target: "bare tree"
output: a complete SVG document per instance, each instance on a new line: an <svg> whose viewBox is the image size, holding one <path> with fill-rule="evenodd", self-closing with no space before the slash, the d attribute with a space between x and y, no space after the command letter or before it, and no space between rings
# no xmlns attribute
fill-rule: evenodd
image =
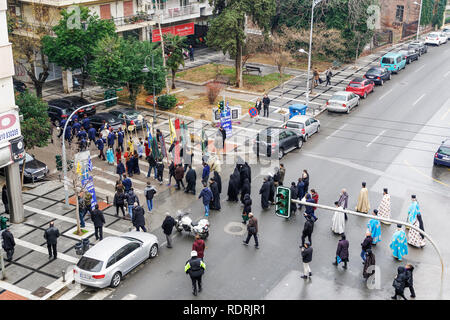
<svg viewBox="0 0 450 320"><path fill-rule="evenodd" d="M165 46L164 45L164 41L161 26L161 18L162 14L161 5L162 0L153 0L154 8L158 18L157 20L158 26L161 42L163 66L166 71L166 57L164 51ZM170 94L170 89L168 79L166 73L165 78L166 94Z"/></svg>
<svg viewBox="0 0 450 320"><path fill-rule="evenodd" d="M359 56L361 44L371 33L366 27L362 28L362 24L366 23L366 17L368 17L367 9L370 5L374 3L374 0L348 0L348 16L350 25L352 30L354 34L354 39L356 43L356 47L355 62Z"/></svg>
<svg viewBox="0 0 450 320"><path fill-rule="evenodd" d="M289 51L287 46L288 42L288 38L281 34L275 33L271 38L271 53L273 57L279 73L280 82L282 83L282 79L285 68L292 62L293 62L293 58L291 52ZM282 91L284 88L284 82L282 85Z"/></svg>

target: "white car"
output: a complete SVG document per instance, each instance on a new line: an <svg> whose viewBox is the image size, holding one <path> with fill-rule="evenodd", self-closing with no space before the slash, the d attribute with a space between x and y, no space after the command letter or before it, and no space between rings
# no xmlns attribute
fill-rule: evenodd
<svg viewBox="0 0 450 320"><path fill-rule="evenodd" d="M344 112L348 114L353 107L359 106L360 101L360 97L353 92L345 91L338 91L333 94L333 96L327 101L326 106L328 112Z"/></svg>
<svg viewBox="0 0 450 320"><path fill-rule="evenodd" d="M131 231L119 236L112 236L105 238L86 251L73 269L74 276L74 280L79 283L92 287L103 288L109 286L115 288L120 284L122 277L146 260L156 257L158 252L158 241L156 236L152 234L144 232Z"/></svg>
<svg viewBox="0 0 450 320"><path fill-rule="evenodd" d="M425 44L433 44L438 46L442 44L447 42L447 35L441 32L433 32L429 34L428 34L425 39Z"/></svg>
<svg viewBox="0 0 450 320"><path fill-rule="evenodd" d="M450 39L450 27L446 27L442 29L442 33L444 33L447 37L447 39Z"/></svg>
<svg viewBox="0 0 450 320"><path fill-rule="evenodd" d="M287 128L293 130L303 136L303 141L306 142L311 135L320 131L320 121L312 117L304 115L296 115L290 119L284 124L284 128Z"/></svg>

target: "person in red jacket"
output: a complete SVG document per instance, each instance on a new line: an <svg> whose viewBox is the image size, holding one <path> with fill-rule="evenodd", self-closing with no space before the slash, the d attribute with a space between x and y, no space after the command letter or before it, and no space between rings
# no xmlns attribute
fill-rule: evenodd
<svg viewBox="0 0 450 320"><path fill-rule="evenodd" d="M311 189L311 194L312 198L317 205L319 197L320 196L316 193L315 189ZM314 211L318 208L314 207L313 208Z"/></svg>
<svg viewBox="0 0 450 320"><path fill-rule="evenodd" d="M191 249L197 251L197 257L203 260L204 255L204 251L206 248L204 240L203 240L199 237L201 236L197 234L195 237L196 240L194 242Z"/></svg>

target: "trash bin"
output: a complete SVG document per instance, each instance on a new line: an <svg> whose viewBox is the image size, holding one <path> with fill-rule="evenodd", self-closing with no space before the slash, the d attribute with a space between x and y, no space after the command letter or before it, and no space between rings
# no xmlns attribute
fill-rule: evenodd
<svg viewBox="0 0 450 320"><path fill-rule="evenodd" d="M306 112L307 106L302 104L296 104L289 106L289 119L297 115L306 115Z"/></svg>
<svg viewBox="0 0 450 320"><path fill-rule="evenodd" d="M83 255L84 251L83 250L83 243L81 242L77 242L79 243L75 244L75 250L77 255Z"/></svg>
<svg viewBox="0 0 450 320"><path fill-rule="evenodd" d="M85 252L89 249L90 245L90 242L88 238L86 238L82 240L83 251Z"/></svg>
<svg viewBox="0 0 450 320"><path fill-rule="evenodd" d="M3 230L7 228L7 224L8 218L2 216L1 218L0 216L0 230Z"/></svg>

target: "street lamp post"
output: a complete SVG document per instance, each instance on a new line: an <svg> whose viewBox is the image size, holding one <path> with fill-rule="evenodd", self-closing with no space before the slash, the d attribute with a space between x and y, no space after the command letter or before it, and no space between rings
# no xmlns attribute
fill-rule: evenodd
<svg viewBox="0 0 450 320"><path fill-rule="evenodd" d="M416 40L420 39L419 38L420 22L421 18L422 6L423 0L421 0L420 3L420 4L415 1L414 4L416 5L420 5L419 14L417 30Z"/></svg>
<svg viewBox="0 0 450 320"><path fill-rule="evenodd" d="M153 52L151 56L152 60L152 75L153 93L153 123L156 124L156 116L155 101L156 97L155 96L155 87L154 68L154 57ZM149 71L149 70L146 63L148 57L149 57L148 55L145 57L144 66L142 70L143 73L148 73Z"/></svg>

